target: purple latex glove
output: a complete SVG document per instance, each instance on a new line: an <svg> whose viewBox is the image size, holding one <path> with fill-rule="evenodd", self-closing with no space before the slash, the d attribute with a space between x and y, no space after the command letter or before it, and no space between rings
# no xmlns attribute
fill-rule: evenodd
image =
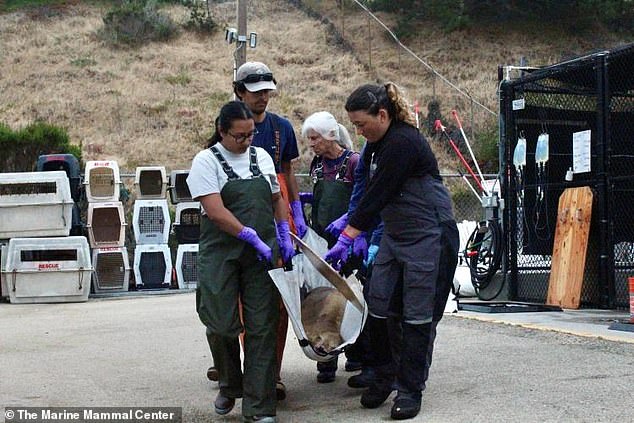
<svg viewBox="0 0 634 423"><path fill-rule="evenodd" d="M290 263L293 256L295 252L290 236L290 230L288 221L281 221L276 224L277 230L277 240L284 263Z"/></svg>
<svg viewBox="0 0 634 423"><path fill-rule="evenodd" d="M303 204L307 204L305 203L312 204L313 200L313 193L311 192L300 192L299 194L300 202Z"/></svg>
<svg viewBox="0 0 634 423"><path fill-rule="evenodd" d="M347 226L348 220L348 213L345 213L337 219L328 225L324 230L334 237L338 237L343 230Z"/></svg>
<svg viewBox="0 0 634 423"><path fill-rule="evenodd" d="M340 270L343 265L347 262L350 247L352 246L354 241L353 238L349 237L345 232L341 232L338 238L336 244L324 255L324 260L330 263L335 270Z"/></svg>
<svg viewBox="0 0 634 423"><path fill-rule="evenodd" d="M303 238L307 231L307 226L304 217L302 204L300 200L296 200L290 203L290 205L293 219L297 233L297 235L300 239Z"/></svg>
<svg viewBox="0 0 634 423"><path fill-rule="evenodd" d="M368 245L365 232L362 232L355 238L353 243L352 254L361 258L365 261L367 259L368 249Z"/></svg>
<svg viewBox="0 0 634 423"><path fill-rule="evenodd" d="M256 249L258 259L261 261L271 262L272 258L272 251L270 247L265 243L261 240L256 231L252 228L244 226L242 230L238 233L237 238L244 241L248 243Z"/></svg>

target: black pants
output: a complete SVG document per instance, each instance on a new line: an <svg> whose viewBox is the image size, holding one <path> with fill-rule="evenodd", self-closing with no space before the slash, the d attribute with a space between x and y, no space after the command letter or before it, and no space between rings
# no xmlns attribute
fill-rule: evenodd
<svg viewBox="0 0 634 423"><path fill-rule="evenodd" d="M369 316L367 322L372 352L379 375L379 383L384 384L383 388L387 390L396 376L400 392L419 392L425 389L425 383L428 377L431 364L437 325L442 318L452 284L458 257L459 241L459 235L455 222L442 223L441 248L438 277L437 276L432 321L428 323L418 324L402 323L402 346L400 363L396 364L392 352L392 344L395 340L394 334L390 334L387 319Z"/></svg>

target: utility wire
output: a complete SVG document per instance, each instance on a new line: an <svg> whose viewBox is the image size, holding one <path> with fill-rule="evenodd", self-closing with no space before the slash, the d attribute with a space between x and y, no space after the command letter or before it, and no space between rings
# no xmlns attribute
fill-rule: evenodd
<svg viewBox="0 0 634 423"><path fill-rule="evenodd" d="M448 85L494 116L497 116L498 114L473 98L471 95L454 84L441 74L432 66L419 57L399 40L397 36L377 17L364 5L357 0L352 0L358 5L376 21L380 25L386 30L399 46L412 56L436 76Z"/></svg>

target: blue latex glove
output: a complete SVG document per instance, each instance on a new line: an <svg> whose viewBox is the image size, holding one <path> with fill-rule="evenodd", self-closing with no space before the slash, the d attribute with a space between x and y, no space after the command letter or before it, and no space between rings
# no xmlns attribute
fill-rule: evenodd
<svg viewBox="0 0 634 423"><path fill-rule="evenodd" d="M367 253L367 257L365 261L364 259L364 264L366 268L371 266L374 262L376 258L377 253L378 255L379 246L375 244L371 244L368 249Z"/></svg>
<svg viewBox="0 0 634 423"><path fill-rule="evenodd" d="M300 200L294 200L290 205L293 219L297 233L297 235L300 239L303 238L307 231L307 226L304 217L302 204Z"/></svg>
<svg viewBox="0 0 634 423"><path fill-rule="evenodd" d="M307 204L305 203L312 204L313 200L313 193L311 192L300 192L299 194L300 202L303 204Z"/></svg>
<svg viewBox="0 0 634 423"><path fill-rule="evenodd" d="M365 261L367 258L368 249L368 245L365 232L362 232L354 239L352 251L353 255L361 258Z"/></svg>
<svg viewBox="0 0 634 423"><path fill-rule="evenodd" d="M295 251L291 239L290 234L290 230L288 221L281 221L276 224L277 230L277 241L284 263L290 263Z"/></svg>
<svg viewBox="0 0 634 423"><path fill-rule="evenodd" d="M324 260L330 263L334 269L339 270L347 261L349 254L350 247L353 245L354 240L350 237L344 232L341 232L338 238L336 244L324 255Z"/></svg>
<svg viewBox="0 0 634 423"><path fill-rule="evenodd" d="M348 213L344 213L344 214L334 221L328 225L324 230L334 237L338 237L343 230L347 226L348 220Z"/></svg>
<svg viewBox="0 0 634 423"><path fill-rule="evenodd" d="M257 252L257 256L260 261L264 261L271 262L272 258L272 251L270 247L265 243L261 240L257 233L254 229L250 227L244 226L242 230L238 233L237 238L248 243L255 248Z"/></svg>

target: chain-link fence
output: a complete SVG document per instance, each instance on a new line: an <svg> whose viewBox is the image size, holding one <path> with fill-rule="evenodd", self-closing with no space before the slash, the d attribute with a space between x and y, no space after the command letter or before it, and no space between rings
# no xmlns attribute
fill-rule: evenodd
<svg viewBox="0 0 634 423"><path fill-rule="evenodd" d="M588 186L593 192L592 214L581 296L581 307L628 308L627 276L634 275L634 221L629 215L630 203L634 198L634 144L631 139L634 129L634 44L613 50L589 55L539 70L502 84L502 101L504 105L502 138L504 179L502 183L507 206L505 232L510 268L511 295L518 300L543 302L547 294L554 244L560 196L566 188Z"/></svg>

